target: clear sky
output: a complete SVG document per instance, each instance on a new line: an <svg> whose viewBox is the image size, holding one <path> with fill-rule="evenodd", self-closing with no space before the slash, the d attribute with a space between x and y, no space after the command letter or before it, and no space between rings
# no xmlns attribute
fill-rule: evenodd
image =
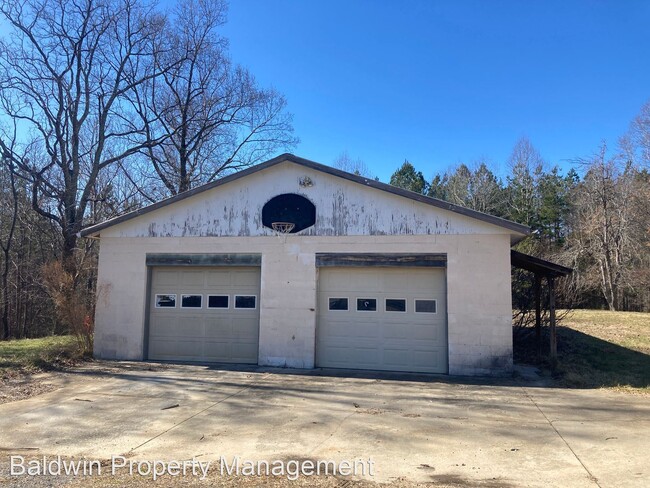
<svg viewBox="0 0 650 488"><path fill-rule="evenodd" d="M650 99L650 1L544 1L232 0L224 35L229 38L233 60L249 68L263 86L273 86L286 96L300 143L292 152L329 165L345 150L353 158L361 158L383 182L407 158L428 177L455 164L487 157L502 175L506 173L505 162L518 137L528 136L547 161L567 167L567 161L593 153L604 138L613 145L646 100Z"/></svg>

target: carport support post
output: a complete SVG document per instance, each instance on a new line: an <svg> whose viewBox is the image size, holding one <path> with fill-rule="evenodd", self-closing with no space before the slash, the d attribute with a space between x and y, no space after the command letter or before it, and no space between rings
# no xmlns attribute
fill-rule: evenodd
<svg viewBox="0 0 650 488"><path fill-rule="evenodd" d="M550 357L551 365L555 367L557 360L557 347L556 324L555 296L554 277L550 276L547 278L549 289L549 304L550 326Z"/></svg>
<svg viewBox="0 0 650 488"><path fill-rule="evenodd" d="M542 278L539 274L535 274L534 283L535 305L535 328L537 348L537 355L538 361L541 357L542 351L541 326L541 282Z"/></svg>

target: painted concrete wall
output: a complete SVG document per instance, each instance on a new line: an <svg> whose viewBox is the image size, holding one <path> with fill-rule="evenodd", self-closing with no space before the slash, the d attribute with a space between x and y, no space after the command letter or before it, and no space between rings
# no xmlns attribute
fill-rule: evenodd
<svg viewBox="0 0 650 488"><path fill-rule="evenodd" d="M100 292L96 315L95 352L97 357L121 359L142 359L146 295L146 253L155 253L258 253L262 254L259 364L266 365L311 368L314 364L316 321L317 270L314 257L317 252L446 253L448 257L447 281L448 299L449 374L497 374L509 371L512 366L512 350L509 236L496 234L470 236L460 235L402 236L309 237L295 236L280 237L184 238L134 238L102 237L98 283Z"/></svg>

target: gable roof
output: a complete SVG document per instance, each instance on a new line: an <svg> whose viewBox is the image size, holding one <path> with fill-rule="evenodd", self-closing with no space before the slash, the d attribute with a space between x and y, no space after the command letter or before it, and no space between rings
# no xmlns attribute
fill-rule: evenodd
<svg viewBox="0 0 650 488"><path fill-rule="evenodd" d="M124 222L206 191L245 177L251 174L267 169L284 162L289 162L373 188L416 201L505 228L523 235L527 235L531 232L529 227L498 217L457 205L435 198L429 197L385 183L380 182L350 173L287 153L286 153L265 162L232 174L165 199L145 207L88 227L82 230L80 234L83 237L91 236L99 234L101 230Z"/></svg>

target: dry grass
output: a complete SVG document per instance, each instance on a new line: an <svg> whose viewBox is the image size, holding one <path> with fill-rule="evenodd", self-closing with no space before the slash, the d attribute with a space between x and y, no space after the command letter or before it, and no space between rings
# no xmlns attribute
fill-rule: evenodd
<svg viewBox="0 0 650 488"><path fill-rule="evenodd" d="M635 393L650 394L650 313L616 312L597 310L575 310L566 316L558 328L558 366L553 370L544 359L539 364L547 374L553 377L559 386L578 388L611 388ZM535 363L534 334L519 343L515 344L515 362ZM543 344L546 355L548 347L548 330L544 330Z"/></svg>
<svg viewBox="0 0 650 488"><path fill-rule="evenodd" d="M33 374L45 371L56 370L73 365L84 359L85 353L81 352L78 342L74 336L53 336L43 338L0 341L0 404L23 399L52 390L54 387L43 380L42 375Z"/></svg>
<svg viewBox="0 0 650 488"><path fill-rule="evenodd" d="M558 334L558 346L560 383L570 387L607 387L632 393L650 394L650 314L646 313L601 311L593 310L577 310L566 318Z"/></svg>
<svg viewBox="0 0 650 488"><path fill-rule="evenodd" d="M4 341L0 341L0 375L12 372L33 372L57 368L57 367L73 363L81 359L77 342L74 336L54 336L32 339L23 339Z"/></svg>
<svg viewBox="0 0 650 488"><path fill-rule="evenodd" d="M563 324L573 329L609 342L650 355L650 313L628 312L614 312L599 310L574 310L568 315Z"/></svg>

